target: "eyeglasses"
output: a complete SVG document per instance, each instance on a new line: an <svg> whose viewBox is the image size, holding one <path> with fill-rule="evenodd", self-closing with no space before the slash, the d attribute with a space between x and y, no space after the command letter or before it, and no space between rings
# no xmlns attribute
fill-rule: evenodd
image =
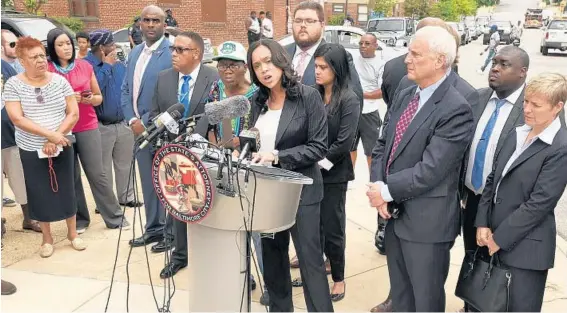
<svg viewBox="0 0 567 313"><path fill-rule="evenodd" d="M15 48L17 43L15 42L10 42L9 45L10 48Z"/></svg>
<svg viewBox="0 0 567 313"><path fill-rule="evenodd" d="M304 22L307 25L313 25L320 21L319 20L311 19L304 19L296 18L298 19L294 19L293 23L297 25L302 25Z"/></svg>
<svg viewBox="0 0 567 313"><path fill-rule="evenodd" d="M169 48L172 53L175 51L177 54L181 54L185 52L185 51L198 50L195 48L189 48L174 46L173 45L169 47Z"/></svg>
<svg viewBox="0 0 567 313"><path fill-rule="evenodd" d="M44 102L44 97L43 97L41 88L35 88L36 100L39 104L43 104Z"/></svg>
<svg viewBox="0 0 567 313"><path fill-rule="evenodd" d="M241 68L242 64L238 64L222 65L218 64L220 65L217 65L217 69L220 71L227 71L225 70L230 69L231 71L235 71Z"/></svg>

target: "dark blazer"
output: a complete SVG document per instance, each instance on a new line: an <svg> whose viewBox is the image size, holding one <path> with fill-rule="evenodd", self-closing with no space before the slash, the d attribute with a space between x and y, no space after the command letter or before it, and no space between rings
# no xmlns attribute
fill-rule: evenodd
<svg viewBox="0 0 567 313"><path fill-rule="evenodd" d="M407 66L405 63L405 59L408 54L404 54L390 60L384 65L384 69L381 88L382 94L383 99L389 108L394 98L395 92L401 80L407 73Z"/></svg>
<svg viewBox="0 0 567 313"><path fill-rule="evenodd" d="M462 160L473 134L473 113L467 101L452 85L450 81L445 80L437 89L415 116L402 138L396 151L389 169L389 175L386 175L386 166L394 141L396 125L415 93L417 87L411 87L402 91L394 101L383 127L383 134L372 151L371 182L382 181L387 184L395 205L403 207L403 213L393 221L395 232L401 238L409 241L427 243L452 242L460 231L460 212L457 206L457 187Z"/></svg>
<svg viewBox="0 0 567 313"><path fill-rule="evenodd" d="M356 128L352 125L358 125L360 114L359 102L357 97L352 90L348 90L341 102L337 111L331 115L331 109L327 104L328 140L328 152L326 158L335 165L328 171L325 169L321 169L324 183L340 183L347 182L354 179L354 171L350 155L350 151L356 136Z"/></svg>
<svg viewBox="0 0 567 313"><path fill-rule="evenodd" d="M359 99L361 111L362 111L363 101L363 92L358 73L353 62L352 55L347 51L347 57L349 65L350 78L349 87L351 87L358 98ZM316 84L315 75L315 71L314 58L312 57L309 62L305 69L304 74L302 77L301 83L308 86L313 86ZM289 55L291 62L296 51L296 43L292 43L285 47L285 48ZM322 40L320 44L325 43L325 40Z"/></svg>
<svg viewBox="0 0 567 313"><path fill-rule="evenodd" d="M172 68L163 71L159 73L155 90L153 94L152 107L150 114L150 120L166 110L170 107L179 102L178 96L179 73ZM193 87L193 90L190 101L190 112L188 116L204 113L204 106L208 99L210 89L212 85L219 77L217 70L211 67L205 65L201 65L198 76ZM202 117L196 125L195 132L207 138L208 120Z"/></svg>
<svg viewBox="0 0 567 313"><path fill-rule="evenodd" d="M556 244L556 224L554 210L567 185L567 176L565 172L567 165L567 130L562 126L550 146L538 139L513 162L508 172L502 177L503 170L516 148L516 132L511 132L504 141L503 146L496 157L496 162L493 167L493 171L487 179L486 185L480 201L475 223L476 227L486 227L490 225L494 235L494 239L501 249L498 253L502 262L513 267L534 270L545 270L553 267L554 263ZM500 186L496 189L500 180ZM496 203L492 200L496 197Z"/></svg>
<svg viewBox="0 0 567 313"><path fill-rule="evenodd" d="M121 105L125 117L125 121L128 122L136 115L133 109L133 98L137 96L137 108L142 122L148 127L150 111L152 107L152 99L159 73L164 70L172 68L172 56L169 47L169 40L165 37L159 47L153 52L142 78L140 88L137 95L133 95L133 83L136 64L145 46L143 43L134 47L128 56L128 63L126 75L121 88Z"/></svg>
<svg viewBox="0 0 567 313"><path fill-rule="evenodd" d="M300 85L299 97L296 101L286 98L281 115L276 136L275 149L279 151L279 163L275 165L287 170L295 171L313 179L313 184L303 186L300 205L308 205L320 202L323 198L323 182L322 175L317 162L325 158L327 151L327 137L328 133L327 116L323 102L318 91L312 87ZM258 94L256 94L251 102L251 114L250 125L255 125L261 113L261 106L256 103Z"/></svg>
<svg viewBox="0 0 567 313"><path fill-rule="evenodd" d="M452 70L447 79L458 92L466 99L473 109L479 104L479 94L477 90L465 80L461 77L453 70ZM405 89L411 86L415 85L415 83L409 79L406 74L401 80L394 94L396 94Z"/></svg>

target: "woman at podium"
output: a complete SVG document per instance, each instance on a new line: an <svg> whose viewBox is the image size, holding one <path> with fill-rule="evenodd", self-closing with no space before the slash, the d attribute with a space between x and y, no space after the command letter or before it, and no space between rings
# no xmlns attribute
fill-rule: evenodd
<svg viewBox="0 0 567 313"><path fill-rule="evenodd" d="M325 270L320 235L320 205L323 198L323 179L317 162L324 158L327 152L327 114L319 92L313 88L300 84L293 70L291 60L282 46L273 40L261 40L251 45L248 54L248 63L252 80L259 88L251 103L250 125L254 125L260 131L261 149L253 155L253 163L265 163L300 173L313 179L313 184L303 187L295 224L291 229L275 233L272 238L262 238L262 244L264 267L264 279L270 293L269 309L273 312L279 311L288 312L293 311L292 292L289 258L288 254L290 233L300 261L300 271L303 284L306 305L308 311L329 312L333 311Z"/></svg>

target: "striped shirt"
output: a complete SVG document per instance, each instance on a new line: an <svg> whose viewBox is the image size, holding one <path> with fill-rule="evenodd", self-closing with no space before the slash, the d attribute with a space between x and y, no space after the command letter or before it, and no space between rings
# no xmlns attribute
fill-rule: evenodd
<svg viewBox="0 0 567 313"><path fill-rule="evenodd" d="M66 97L74 95L73 90L65 78L57 74L52 74L52 80L41 88L34 87L24 82L17 76L11 78L5 83L3 95L5 102L20 102L24 117L29 119L40 126L51 131L57 131L66 117ZM23 150L28 151L35 151L42 149L47 139L41 136L27 132L17 127L16 126L15 135L16 145ZM43 99L42 103L37 102L40 95Z"/></svg>

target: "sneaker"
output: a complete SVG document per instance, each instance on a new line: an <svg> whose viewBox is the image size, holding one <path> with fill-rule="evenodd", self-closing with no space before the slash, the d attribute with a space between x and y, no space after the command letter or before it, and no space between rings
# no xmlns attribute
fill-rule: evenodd
<svg viewBox="0 0 567 313"><path fill-rule="evenodd" d="M12 199L8 198L3 198L3 207L14 207L18 204Z"/></svg>
<svg viewBox="0 0 567 313"><path fill-rule="evenodd" d="M124 230L128 230L131 229L131 224L125 219L124 219L121 227L123 231Z"/></svg>
<svg viewBox="0 0 567 313"><path fill-rule="evenodd" d="M76 231L77 231L78 234L82 234L86 231L87 227L77 227Z"/></svg>

